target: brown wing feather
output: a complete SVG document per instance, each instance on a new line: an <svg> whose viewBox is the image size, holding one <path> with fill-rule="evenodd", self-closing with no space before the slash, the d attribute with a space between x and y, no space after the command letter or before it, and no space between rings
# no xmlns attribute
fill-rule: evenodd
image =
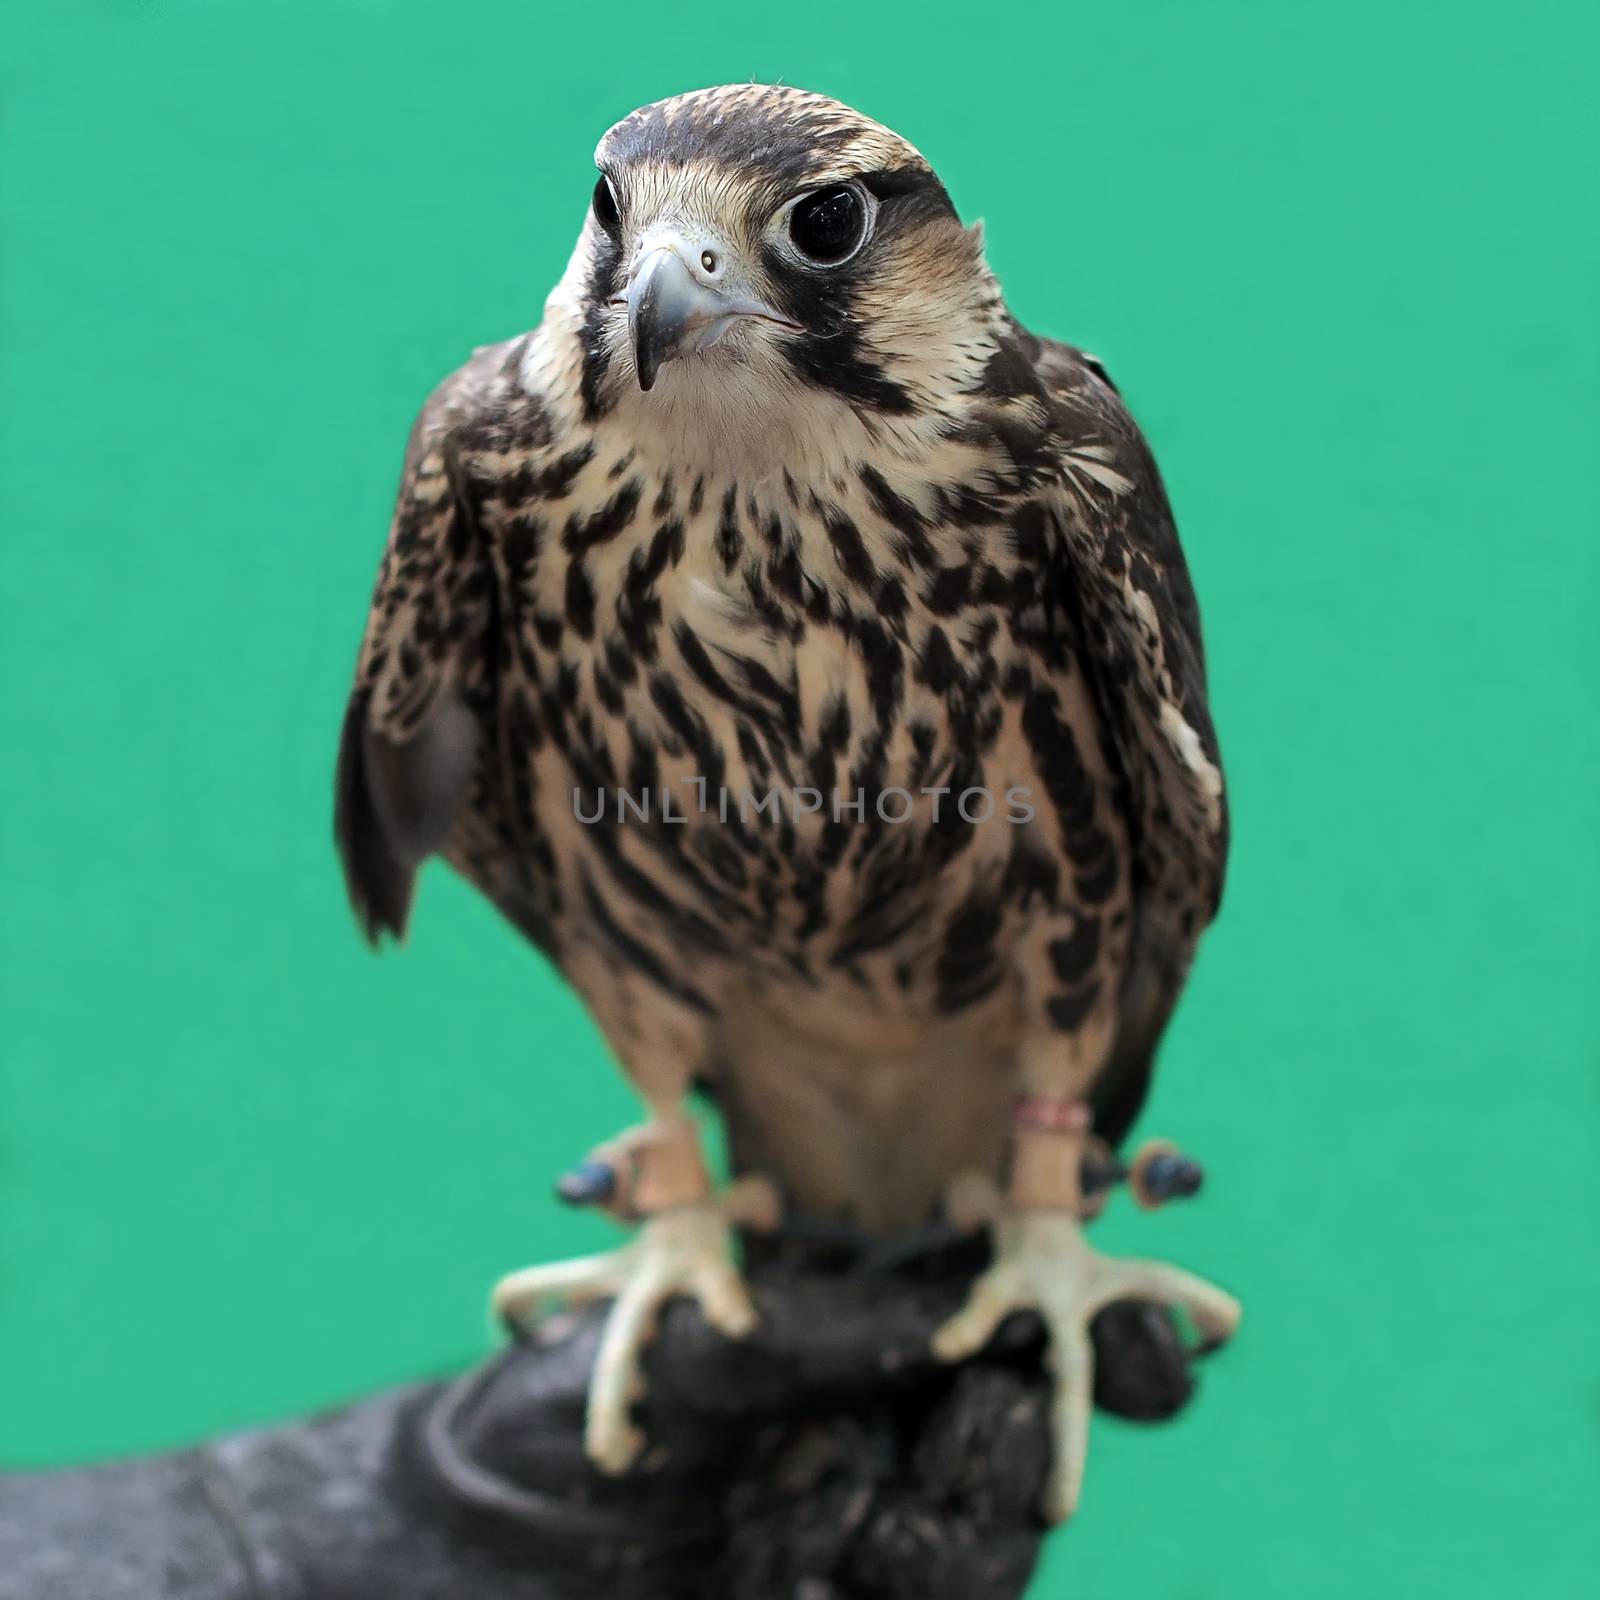
<svg viewBox="0 0 1600 1600"><path fill-rule="evenodd" d="M454 459L457 433L475 408L487 366L483 354L436 389L413 427L387 546L380 569L342 733L336 780L335 834L353 907L368 939L375 943L385 931L399 938L405 930L417 868L426 857L443 847L467 798L480 748L486 743L493 577Z"/></svg>
<svg viewBox="0 0 1600 1600"><path fill-rule="evenodd" d="M1124 780L1133 850L1134 926L1113 1057L1096 1091L1096 1127L1115 1142L1125 1134L1145 1098L1156 1050L1188 972L1201 932L1217 913L1230 835L1220 756L1209 705L1198 605L1161 478L1147 444L1098 363L1066 345L1040 340L1034 344L1034 365L1054 404L1061 478L1060 507L1070 589L1081 609L1091 673Z"/></svg>

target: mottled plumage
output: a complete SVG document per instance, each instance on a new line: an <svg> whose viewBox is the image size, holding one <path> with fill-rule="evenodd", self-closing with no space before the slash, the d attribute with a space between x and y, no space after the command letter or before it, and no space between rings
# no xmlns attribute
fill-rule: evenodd
<svg viewBox="0 0 1600 1600"><path fill-rule="evenodd" d="M692 1078L708 1083L726 1110L738 1165L773 1174L791 1205L891 1230L927 1218L956 1173L1000 1170L1013 1096L1059 1054L1064 1088L1092 1098L1097 1133L1119 1140L1141 1105L1157 1043L1221 890L1228 826L1195 600L1158 472L1139 431L1097 361L1020 328L938 180L912 146L843 106L796 91L744 85L648 106L611 130L596 155L607 182L537 332L480 351L432 395L415 427L347 716L339 768L338 834L352 897L368 936L403 932L418 863L440 851L575 984L630 1075L662 1115ZM696 293L759 294L759 306L640 388L634 279L666 228ZM797 194L854 184L871 229L855 256L827 270L797 260L773 219ZM739 806L776 788L780 815Z"/></svg>

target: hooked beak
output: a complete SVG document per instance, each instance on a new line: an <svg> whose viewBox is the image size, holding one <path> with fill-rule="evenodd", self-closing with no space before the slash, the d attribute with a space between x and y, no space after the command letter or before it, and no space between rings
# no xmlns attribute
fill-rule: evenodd
<svg viewBox="0 0 1600 1600"><path fill-rule="evenodd" d="M659 243L636 262L621 300L627 305L629 331L640 390L652 389L661 366L676 357L712 346L737 319L757 318L790 328L797 326L761 302L732 295L710 283L690 263L679 243Z"/></svg>

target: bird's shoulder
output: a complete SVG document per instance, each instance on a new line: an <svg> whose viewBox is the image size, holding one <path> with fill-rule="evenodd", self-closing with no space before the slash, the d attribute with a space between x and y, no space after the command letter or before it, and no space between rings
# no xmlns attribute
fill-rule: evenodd
<svg viewBox="0 0 1600 1600"><path fill-rule="evenodd" d="M562 432L551 404L531 370L530 352L538 330L475 348L468 359L438 383L424 402L413 430L407 470L413 466L421 450L437 449L460 482L517 471L559 447Z"/></svg>
<svg viewBox="0 0 1600 1600"><path fill-rule="evenodd" d="M1204 696L1204 654L1198 606L1163 479L1148 441L1103 361L1072 344L1037 335L1014 322L989 363L985 386L1003 419L996 430L1008 440L1013 458L1030 466L1030 487L1044 486L1063 504L1067 555L1082 581L1114 571L1148 593L1161 625L1179 635L1173 653L1193 657L1192 690Z"/></svg>
<svg viewBox="0 0 1600 1600"><path fill-rule="evenodd" d="M977 390L989 421L1016 448L1016 440L1032 432L1032 448L1042 464L1052 462L1063 452L1091 445L1120 476L1142 483L1153 474L1153 462L1143 435L1106 366L1098 356L1071 344L1035 334L1012 319L995 340Z"/></svg>
<svg viewBox="0 0 1600 1600"><path fill-rule="evenodd" d="M1024 333L1024 337L1031 341L1033 365L1041 378L1051 389L1072 394L1092 384L1120 396L1120 392L1100 357L1079 347L1043 336Z"/></svg>

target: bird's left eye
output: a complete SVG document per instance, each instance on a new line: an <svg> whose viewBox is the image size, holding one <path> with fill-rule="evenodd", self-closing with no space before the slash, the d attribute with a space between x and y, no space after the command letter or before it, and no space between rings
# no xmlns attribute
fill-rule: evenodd
<svg viewBox="0 0 1600 1600"><path fill-rule="evenodd" d="M867 215L861 196L854 187L839 185L817 191L804 197L792 207L789 217L789 236L795 247L807 260L820 265L837 265L853 255L865 236Z"/></svg>
<svg viewBox="0 0 1600 1600"><path fill-rule="evenodd" d="M602 174L594 189L592 204L593 213L598 224L608 234L615 234L619 224L620 216L616 197L609 178Z"/></svg>

